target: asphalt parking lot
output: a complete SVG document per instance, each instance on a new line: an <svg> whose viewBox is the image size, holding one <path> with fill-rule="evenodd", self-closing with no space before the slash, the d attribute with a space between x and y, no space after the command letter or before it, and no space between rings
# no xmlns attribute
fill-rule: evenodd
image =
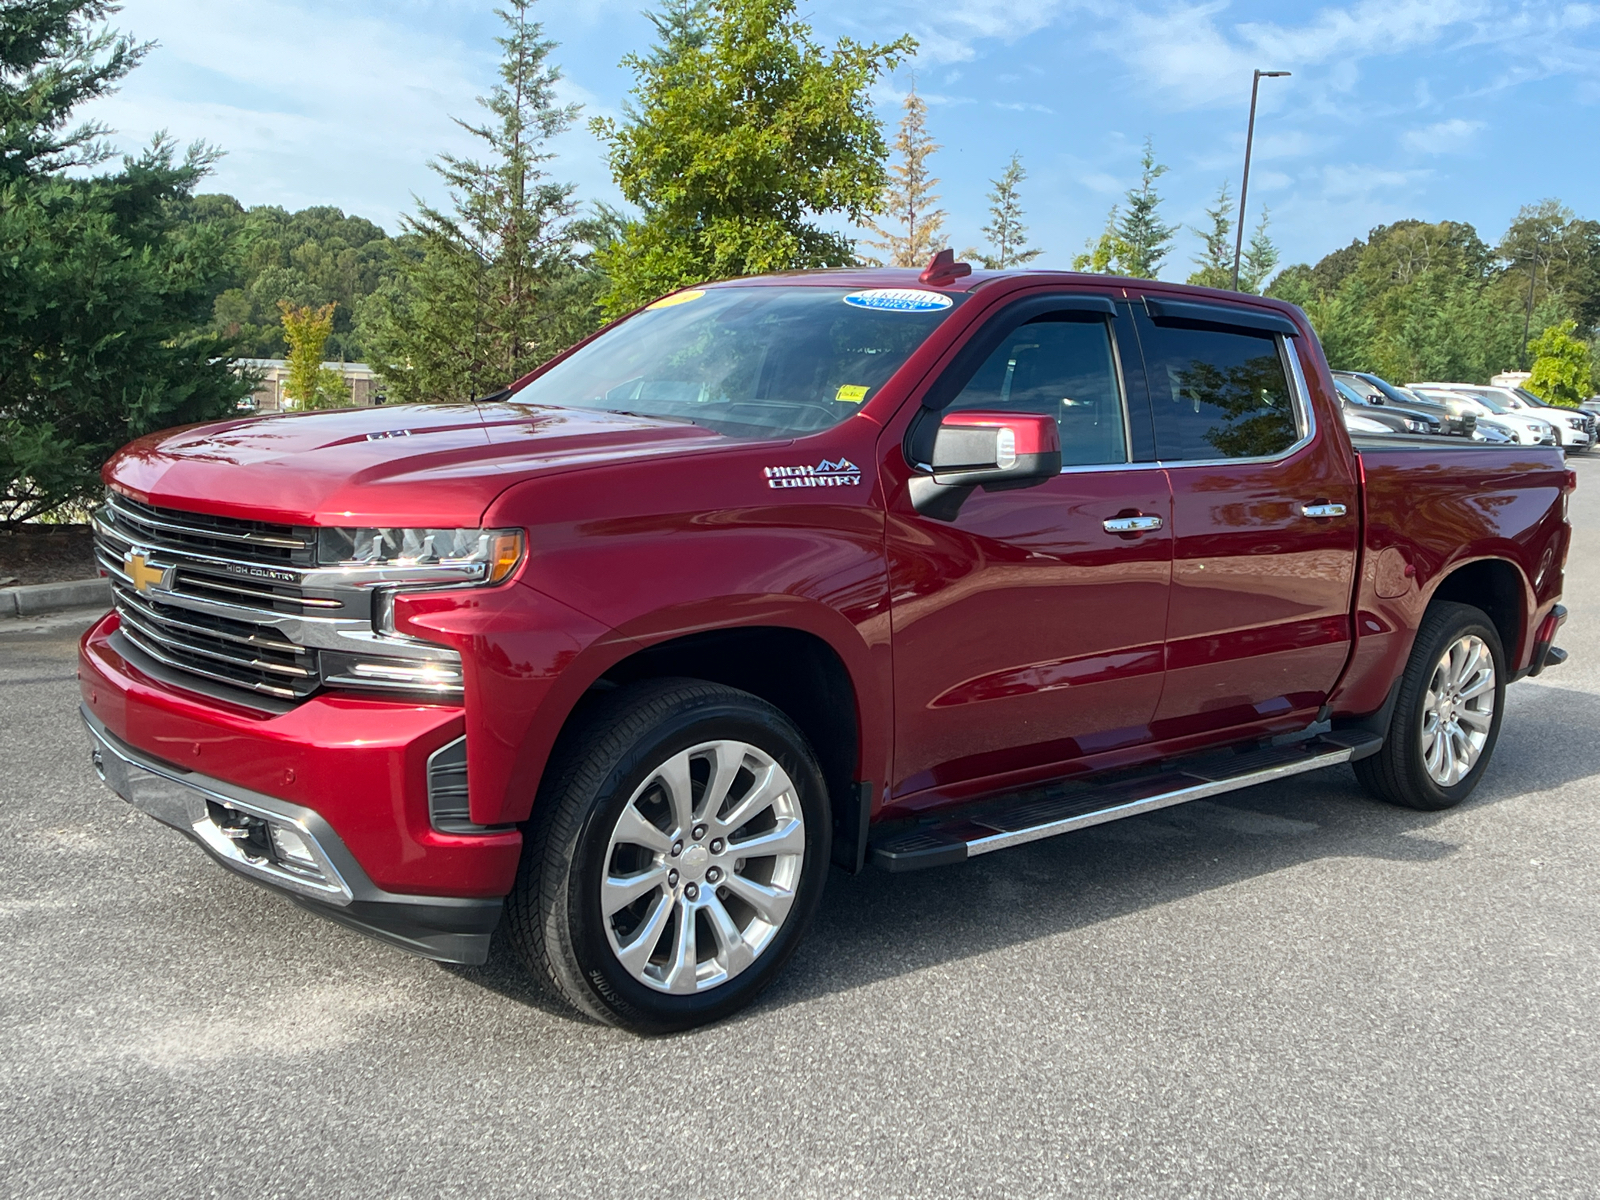
<svg viewBox="0 0 1600 1200"><path fill-rule="evenodd" d="M212 865L195 847L127 807L95 781L75 713L74 642L82 616L0 624L0 1012L0 1194L22 1196L727 1196L1576 1197L1600 1192L1600 463L1578 459L1564 667L1513 687L1494 767L1469 804L1449 814L1414 814L1366 800L1345 767L1053 840L926 875L834 877L817 927L781 982L741 1018L688 1035L647 1041L547 1010L502 953L485 969L449 968L409 957L310 916Z"/></svg>

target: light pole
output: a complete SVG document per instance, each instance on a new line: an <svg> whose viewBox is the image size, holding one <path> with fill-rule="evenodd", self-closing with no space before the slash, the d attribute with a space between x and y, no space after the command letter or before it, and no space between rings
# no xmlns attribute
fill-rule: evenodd
<svg viewBox="0 0 1600 1200"><path fill-rule="evenodd" d="M1285 71L1263 71L1257 68L1253 74L1252 90L1244 167L1236 235L1236 244L1232 275L1233 290L1238 292L1243 233L1245 225L1245 213L1259 82L1263 78L1287 77L1292 73Z"/></svg>

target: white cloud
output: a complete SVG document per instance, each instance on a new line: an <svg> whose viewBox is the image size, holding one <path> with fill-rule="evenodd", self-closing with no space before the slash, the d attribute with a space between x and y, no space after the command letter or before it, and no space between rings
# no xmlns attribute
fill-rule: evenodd
<svg viewBox="0 0 1600 1200"><path fill-rule="evenodd" d="M439 21L439 15L327 6L307 7L307 0L232 0L198 5L191 0L131 0L116 20L119 26L160 44L116 94L84 108L84 115L111 125L123 150L132 150L162 128L183 143L202 138L227 152L205 190L229 191L247 204L276 203L289 207L333 203L394 228L397 214L409 210L413 191L441 203L444 187L424 165L443 151L472 154L474 140L450 119L480 120L476 98L491 86L497 50L481 20L469 33L467 21ZM563 174L582 183L586 195L612 190L593 139L576 130L559 141ZM568 78L558 87L562 100L586 103L585 116L594 114L593 97ZM441 25L464 30L472 40L441 33Z"/></svg>
<svg viewBox="0 0 1600 1200"><path fill-rule="evenodd" d="M1422 153L1434 155L1457 152L1467 149L1475 139L1477 133L1485 127L1484 121L1453 118L1409 131L1401 139L1408 148Z"/></svg>

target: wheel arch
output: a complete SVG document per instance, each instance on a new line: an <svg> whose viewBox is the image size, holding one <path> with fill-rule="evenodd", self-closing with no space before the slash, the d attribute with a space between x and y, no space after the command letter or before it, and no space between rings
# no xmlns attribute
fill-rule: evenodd
<svg viewBox="0 0 1600 1200"><path fill-rule="evenodd" d="M1532 588L1520 568L1508 558L1490 556L1455 564L1435 580L1428 594L1424 614L1438 602L1449 601L1471 605L1487 615L1498 633L1512 671L1516 672L1525 651L1524 642L1534 598Z"/></svg>

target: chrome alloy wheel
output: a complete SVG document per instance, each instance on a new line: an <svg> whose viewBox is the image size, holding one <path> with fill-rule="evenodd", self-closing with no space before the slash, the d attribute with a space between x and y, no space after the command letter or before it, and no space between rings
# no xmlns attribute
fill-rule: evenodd
<svg viewBox="0 0 1600 1200"><path fill-rule="evenodd" d="M806 834L799 795L789 775L769 754L743 741L715 741L692 747L661 763L628 799L610 836L600 902L608 941L617 959L633 978L658 991L691 995L723 984L750 966L773 941L793 905L804 865Z"/></svg>
<svg viewBox="0 0 1600 1200"><path fill-rule="evenodd" d="M1431 779L1442 787L1453 787L1472 771L1483 751L1493 724L1496 687L1494 658L1485 641L1469 633L1450 644L1433 669L1423 703L1421 740L1424 765Z"/></svg>

